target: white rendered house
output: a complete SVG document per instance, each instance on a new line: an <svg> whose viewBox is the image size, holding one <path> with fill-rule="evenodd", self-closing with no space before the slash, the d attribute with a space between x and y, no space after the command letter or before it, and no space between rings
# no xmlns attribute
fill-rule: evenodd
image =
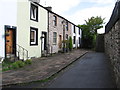
<svg viewBox="0 0 120 90"><path fill-rule="evenodd" d="M80 47L82 42L81 41L82 36L82 32L80 28L77 26L73 24L72 25L72 32L71 30L72 34L73 46L73 48L79 48Z"/></svg>
<svg viewBox="0 0 120 90"><path fill-rule="evenodd" d="M80 47L82 42L81 41L82 36L82 32L80 28L76 26L76 47L79 48Z"/></svg>
<svg viewBox="0 0 120 90"><path fill-rule="evenodd" d="M0 56L3 57L10 57L11 54L16 56L20 58L18 59L22 59L26 60L28 58L37 57L41 57L41 52L45 50L45 45L47 42L47 36L48 18L47 13L48 13L46 9L37 3L40 1L38 0L35 1L39 1L37 2L32 2L32 0L16 0L9 2L5 0L5 1L0 2L0 11L2 11L2 13L0 15L0 21L3 21L1 22L0 23L0 44L1 42L0 49Z"/></svg>

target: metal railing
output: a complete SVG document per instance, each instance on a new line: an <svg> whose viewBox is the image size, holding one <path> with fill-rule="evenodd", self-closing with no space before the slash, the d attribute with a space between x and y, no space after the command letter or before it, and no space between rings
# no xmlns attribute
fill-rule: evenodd
<svg viewBox="0 0 120 90"><path fill-rule="evenodd" d="M27 50L21 46L17 44L16 43L19 54L19 59L27 60L28 58L28 50Z"/></svg>
<svg viewBox="0 0 120 90"><path fill-rule="evenodd" d="M16 59L27 60L28 58L28 50L27 50L21 46L17 44L16 45L16 49L11 46L7 44L6 43L6 47L9 48L10 52L9 51L8 56L5 57L10 58L14 58L14 62ZM7 54L6 53L6 55L7 55Z"/></svg>

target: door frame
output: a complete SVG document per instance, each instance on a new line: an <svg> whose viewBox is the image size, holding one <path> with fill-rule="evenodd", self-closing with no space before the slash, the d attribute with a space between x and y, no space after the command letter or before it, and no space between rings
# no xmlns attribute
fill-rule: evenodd
<svg viewBox="0 0 120 90"><path fill-rule="evenodd" d="M59 35L59 49L62 49L62 35ZM61 43L61 48L60 46Z"/></svg>
<svg viewBox="0 0 120 90"><path fill-rule="evenodd" d="M14 35L13 40L13 46L15 50L14 51L13 53L16 57L16 42L17 38L16 40L17 35L16 31L17 33L17 28L13 26L12 27L7 25L5 25L5 29L4 34L5 32L4 36L5 34L5 57L7 57L6 48L6 32L8 29L13 31L13 37Z"/></svg>
<svg viewBox="0 0 120 90"><path fill-rule="evenodd" d="M45 45L46 43L46 47L47 45L47 32L42 31L41 36L41 54L42 52L42 47L43 49L42 44L42 37L43 39L42 35L44 34L45 35L44 39L45 41L44 46L44 50L47 50L47 47L46 48Z"/></svg>

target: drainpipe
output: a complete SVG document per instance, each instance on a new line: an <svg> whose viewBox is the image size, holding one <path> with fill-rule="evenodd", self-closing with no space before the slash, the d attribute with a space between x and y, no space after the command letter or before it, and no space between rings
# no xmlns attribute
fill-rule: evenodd
<svg viewBox="0 0 120 90"><path fill-rule="evenodd" d="M47 53L51 51L48 50L50 50L49 43L49 10L48 13L48 44L47 42L48 46L47 49Z"/></svg>
<svg viewBox="0 0 120 90"><path fill-rule="evenodd" d="M65 21L63 19L63 53L65 53Z"/></svg>

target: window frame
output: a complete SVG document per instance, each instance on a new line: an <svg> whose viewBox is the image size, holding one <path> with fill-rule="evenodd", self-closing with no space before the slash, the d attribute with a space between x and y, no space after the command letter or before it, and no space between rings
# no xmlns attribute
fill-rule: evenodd
<svg viewBox="0 0 120 90"><path fill-rule="evenodd" d="M79 44L81 44L81 38L79 36Z"/></svg>
<svg viewBox="0 0 120 90"><path fill-rule="evenodd" d="M30 46L38 45L38 28L30 27ZM35 31L33 32L35 32L34 39L35 37L35 41L32 41L31 38L31 32Z"/></svg>
<svg viewBox="0 0 120 90"><path fill-rule="evenodd" d="M68 22L66 22L66 28L67 32L69 28L68 26Z"/></svg>
<svg viewBox="0 0 120 90"><path fill-rule="evenodd" d="M73 39L73 44L76 44L76 36L74 36Z"/></svg>
<svg viewBox="0 0 120 90"><path fill-rule="evenodd" d="M57 44L57 32L53 32L53 44L56 45ZM56 36L54 36L55 34ZM54 41L55 39L55 43Z"/></svg>
<svg viewBox="0 0 120 90"><path fill-rule="evenodd" d="M31 2L30 9L30 20L32 20L38 22L38 6L32 3ZM37 18L33 19L35 18L32 18L32 7L35 7L36 9L36 13L35 17Z"/></svg>
<svg viewBox="0 0 120 90"><path fill-rule="evenodd" d="M81 31L79 27L79 36L81 33Z"/></svg>
<svg viewBox="0 0 120 90"><path fill-rule="evenodd" d="M76 27L74 25L74 33L76 33Z"/></svg>
<svg viewBox="0 0 120 90"><path fill-rule="evenodd" d="M67 33L66 35L66 40L68 40L68 36L69 37Z"/></svg>
<svg viewBox="0 0 120 90"><path fill-rule="evenodd" d="M53 26L57 26L57 16L53 15Z"/></svg>

